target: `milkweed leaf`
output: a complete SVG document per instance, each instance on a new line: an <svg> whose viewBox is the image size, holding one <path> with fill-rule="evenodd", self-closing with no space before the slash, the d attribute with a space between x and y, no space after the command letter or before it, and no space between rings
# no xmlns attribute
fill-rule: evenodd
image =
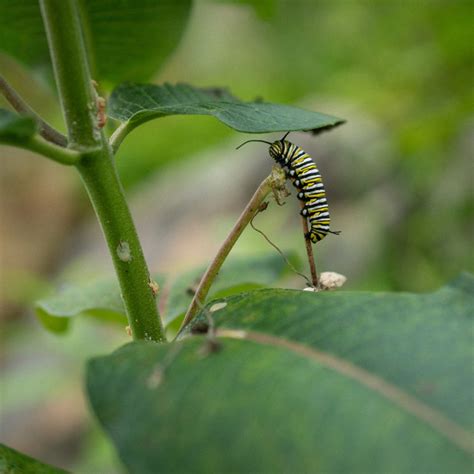
<svg viewBox="0 0 474 474"><path fill-rule="evenodd" d="M113 441L123 462L131 472L152 473L158 470L201 473L214 472L390 472L472 472L474 413L470 385L473 376L472 309L474 302L474 279L466 274L459 281L430 294L350 292L311 293L293 290L262 290L220 299L209 306L186 330L179 342L164 345L142 342L128 344L109 356L94 358L88 363L87 390L92 406L100 422ZM204 333L211 316L216 330L215 340Z"/></svg>
<svg viewBox="0 0 474 474"><path fill-rule="evenodd" d="M130 124L131 128L153 119L173 115L207 115L215 117L226 125L240 132L255 133L264 133L285 131L329 129L344 123L342 119L292 106L260 101L244 102L236 98L225 89L218 88L208 89L199 88L186 84L173 85L169 84L160 85L144 84L122 84L115 89L110 97L108 113L110 117Z"/></svg>

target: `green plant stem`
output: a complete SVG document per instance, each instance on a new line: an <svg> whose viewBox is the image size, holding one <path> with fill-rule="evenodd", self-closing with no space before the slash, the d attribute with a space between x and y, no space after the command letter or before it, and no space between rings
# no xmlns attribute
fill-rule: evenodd
<svg viewBox="0 0 474 474"><path fill-rule="evenodd" d="M93 88L81 29L79 12L76 0L40 0L41 11L46 32L56 81L64 117L67 127L70 146L81 151L86 151L99 148L101 144L101 134L96 124L97 110Z"/></svg>
<svg viewBox="0 0 474 474"><path fill-rule="evenodd" d="M279 172L274 172L263 180L259 186L220 248L201 280L190 305L186 313L178 333L195 317L203 304L213 282L226 258L245 228L259 211L262 203L271 190L284 187L285 179L284 175Z"/></svg>
<svg viewBox="0 0 474 474"><path fill-rule="evenodd" d="M62 108L68 131L70 147L81 152L81 159L77 166L90 198L105 236L118 278L133 338L157 341L166 341L159 316L148 270L136 231L114 163L112 151L97 125L97 106L84 45L76 0L40 0L40 4Z"/></svg>
<svg viewBox="0 0 474 474"><path fill-rule="evenodd" d="M38 128L38 131L42 137L48 141L63 147L67 147L68 142L66 137L50 125L43 119L29 106L12 86L0 75L0 90L6 99L19 114L29 116L33 118L37 124Z"/></svg>
<svg viewBox="0 0 474 474"><path fill-rule="evenodd" d="M77 167L80 173L102 227L112 258L119 281L123 299L134 339L143 339L161 342L165 341L162 325L157 311L155 297L151 285L151 279L142 250L115 166L112 155L103 151L85 155Z"/></svg>

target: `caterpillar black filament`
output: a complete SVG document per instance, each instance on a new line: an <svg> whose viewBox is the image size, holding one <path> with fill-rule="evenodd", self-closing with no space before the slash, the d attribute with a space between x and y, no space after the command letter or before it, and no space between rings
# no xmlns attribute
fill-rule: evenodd
<svg viewBox="0 0 474 474"><path fill-rule="evenodd" d="M281 166L285 169L286 173L298 191L297 197L304 202L304 206L301 212L302 215L308 218L310 225L310 229L308 233L305 237L315 243L321 240L329 233L338 235L341 231L334 231L330 230L330 217L326 195L320 172L311 157L300 147L286 140L287 133L283 138L272 143L261 140L250 140L241 144L238 148L249 142L262 142L270 145L269 152L270 156Z"/></svg>

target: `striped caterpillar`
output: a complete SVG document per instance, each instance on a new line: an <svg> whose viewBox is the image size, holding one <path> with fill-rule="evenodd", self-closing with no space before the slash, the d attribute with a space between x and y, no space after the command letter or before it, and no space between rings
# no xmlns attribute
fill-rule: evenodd
<svg viewBox="0 0 474 474"><path fill-rule="evenodd" d="M282 167L298 191L297 198L304 202L304 206L301 211L301 215L308 218L310 225L310 230L304 237L315 243L321 240L329 233L338 235L341 231L334 231L330 230L330 217L328 208L328 204L320 172L311 157L300 147L286 140L285 139L289 132L283 138L272 143L262 140L249 140L240 145L238 148L250 142L262 142L270 145L269 152L270 156Z"/></svg>

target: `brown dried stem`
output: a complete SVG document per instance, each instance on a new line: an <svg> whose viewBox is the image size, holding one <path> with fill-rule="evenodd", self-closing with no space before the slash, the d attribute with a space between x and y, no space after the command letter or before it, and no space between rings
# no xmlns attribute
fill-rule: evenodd
<svg viewBox="0 0 474 474"><path fill-rule="evenodd" d="M38 125L38 131L41 136L48 141L63 147L67 147L68 143L67 138L41 118L24 100L12 86L0 75L0 90L6 99L17 112L22 115L26 115L32 117Z"/></svg>
<svg viewBox="0 0 474 474"><path fill-rule="evenodd" d="M307 219L305 216L302 216L302 223L305 239L306 250L308 258L308 261L310 269L312 282L314 288L318 288L319 283L315 263L312 246L311 240L307 236L309 231ZM306 204L302 200L301 205L302 210Z"/></svg>
<svg viewBox="0 0 474 474"><path fill-rule="evenodd" d="M226 258L245 228L260 209L262 202L273 189L284 187L285 179L283 172L279 169L275 169L272 173L262 181L227 237L222 244L219 250L203 276L196 291L179 330L178 333L195 317L200 308L203 304L213 282Z"/></svg>

